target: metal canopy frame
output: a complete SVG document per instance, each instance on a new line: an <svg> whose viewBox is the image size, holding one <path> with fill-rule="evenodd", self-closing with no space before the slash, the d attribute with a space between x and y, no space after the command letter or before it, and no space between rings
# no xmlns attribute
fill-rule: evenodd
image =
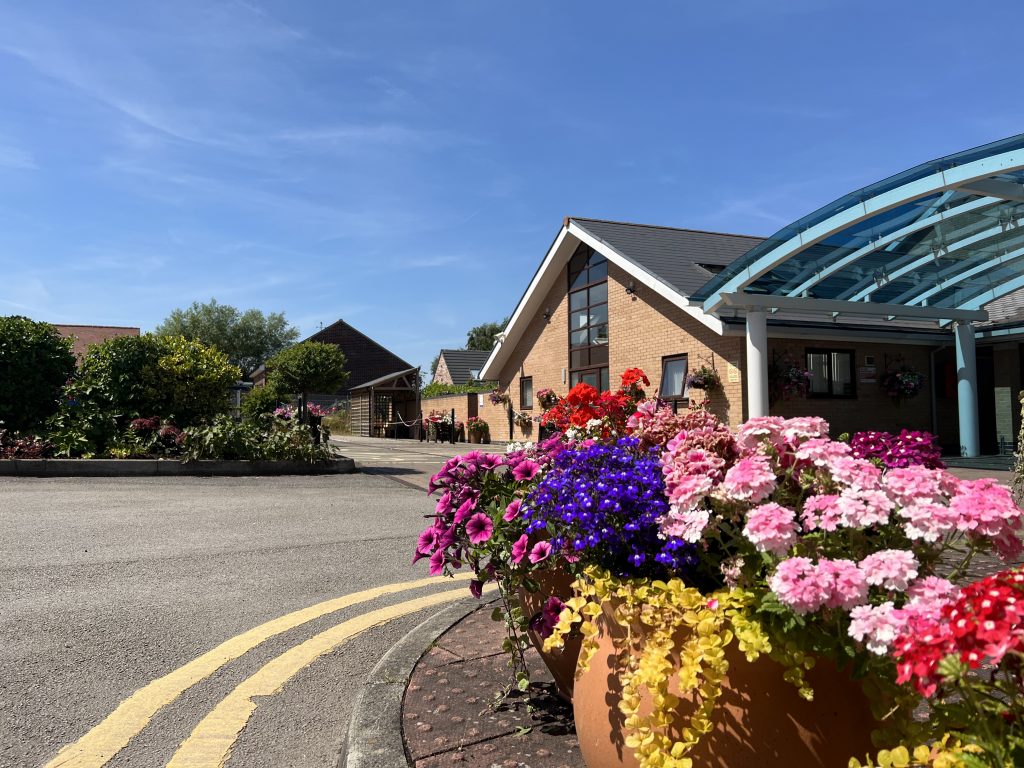
<svg viewBox="0 0 1024 768"><path fill-rule="evenodd" d="M708 313L718 314L723 306L761 308L794 312L829 312L936 320L940 323L986 319L977 313L984 305L1024 286L1024 134L926 163L845 196L780 230L708 281L690 300ZM839 302L830 310L821 302Z"/></svg>

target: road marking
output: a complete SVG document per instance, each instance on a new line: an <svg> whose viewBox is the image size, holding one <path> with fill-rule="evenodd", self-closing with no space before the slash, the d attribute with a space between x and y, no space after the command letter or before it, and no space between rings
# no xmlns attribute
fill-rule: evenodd
<svg viewBox="0 0 1024 768"><path fill-rule="evenodd" d="M99 768L107 763L141 731L158 711L172 702L188 689L271 637L338 610L386 595L440 583L436 576L422 579L381 586L322 602L269 621L228 640L176 670L147 684L122 702L111 714L77 741L61 749L44 768ZM459 580L470 579L471 573L454 577ZM447 590L444 595L450 592L462 594L462 590Z"/></svg>
<svg viewBox="0 0 1024 768"><path fill-rule="evenodd" d="M324 631L275 658L238 686L219 703L196 727L167 764L167 768L221 768L227 760L238 736L258 706L255 697L274 695L279 692L289 680L304 668L358 634L396 618L463 597L460 591L450 590L444 592L410 600L363 614ZM496 588L492 585L488 592Z"/></svg>

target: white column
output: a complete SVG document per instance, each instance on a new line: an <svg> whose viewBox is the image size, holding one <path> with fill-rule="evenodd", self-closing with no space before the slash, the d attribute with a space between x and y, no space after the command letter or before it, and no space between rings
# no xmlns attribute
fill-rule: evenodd
<svg viewBox="0 0 1024 768"><path fill-rule="evenodd" d="M980 454L980 440L978 414L976 350L974 330L970 323L962 321L955 324L955 338L957 377L957 393L961 455L965 457L974 457Z"/></svg>
<svg viewBox="0 0 1024 768"><path fill-rule="evenodd" d="M748 418L768 415L769 408L768 395L768 351L766 317L766 311L747 309L746 314L746 368L745 373L747 394Z"/></svg>

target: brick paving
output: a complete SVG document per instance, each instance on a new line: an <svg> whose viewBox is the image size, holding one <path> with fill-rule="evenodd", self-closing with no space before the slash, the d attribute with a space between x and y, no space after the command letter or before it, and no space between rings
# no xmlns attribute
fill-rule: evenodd
<svg viewBox="0 0 1024 768"><path fill-rule="evenodd" d="M553 681L533 648L526 656L533 681L528 697L515 692L502 702L498 696L511 679L506 656L500 649L505 636L504 625L490 618L491 606L484 606L467 617L443 634L419 661L411 677L403 703L402 720L406 751L415 768L440 768L447 765L468 768L585 768L578 749L570 706L555 694Z"/></svg>

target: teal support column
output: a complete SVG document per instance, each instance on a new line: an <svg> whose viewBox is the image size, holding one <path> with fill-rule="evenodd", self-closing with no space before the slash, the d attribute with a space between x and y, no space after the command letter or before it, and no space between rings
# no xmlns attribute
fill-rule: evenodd
<svg viewBox="0 0 1024 768"><path fill-rule="evenodd" d="M957 375L957 393L961 455L965 457L977 457L980 453L980 437L978 415L976 348L974 330L969 322L958 322L955 326L955 344Z"/></svg>
<svg viewBox="0 0 1024 768"><path fill-rule="evenodd" d="M747 309L746 314L746 368L745 372L748 410L747 418L767 416L769 411L768 392L768 349L766 319L766 311Z"/></svg>

